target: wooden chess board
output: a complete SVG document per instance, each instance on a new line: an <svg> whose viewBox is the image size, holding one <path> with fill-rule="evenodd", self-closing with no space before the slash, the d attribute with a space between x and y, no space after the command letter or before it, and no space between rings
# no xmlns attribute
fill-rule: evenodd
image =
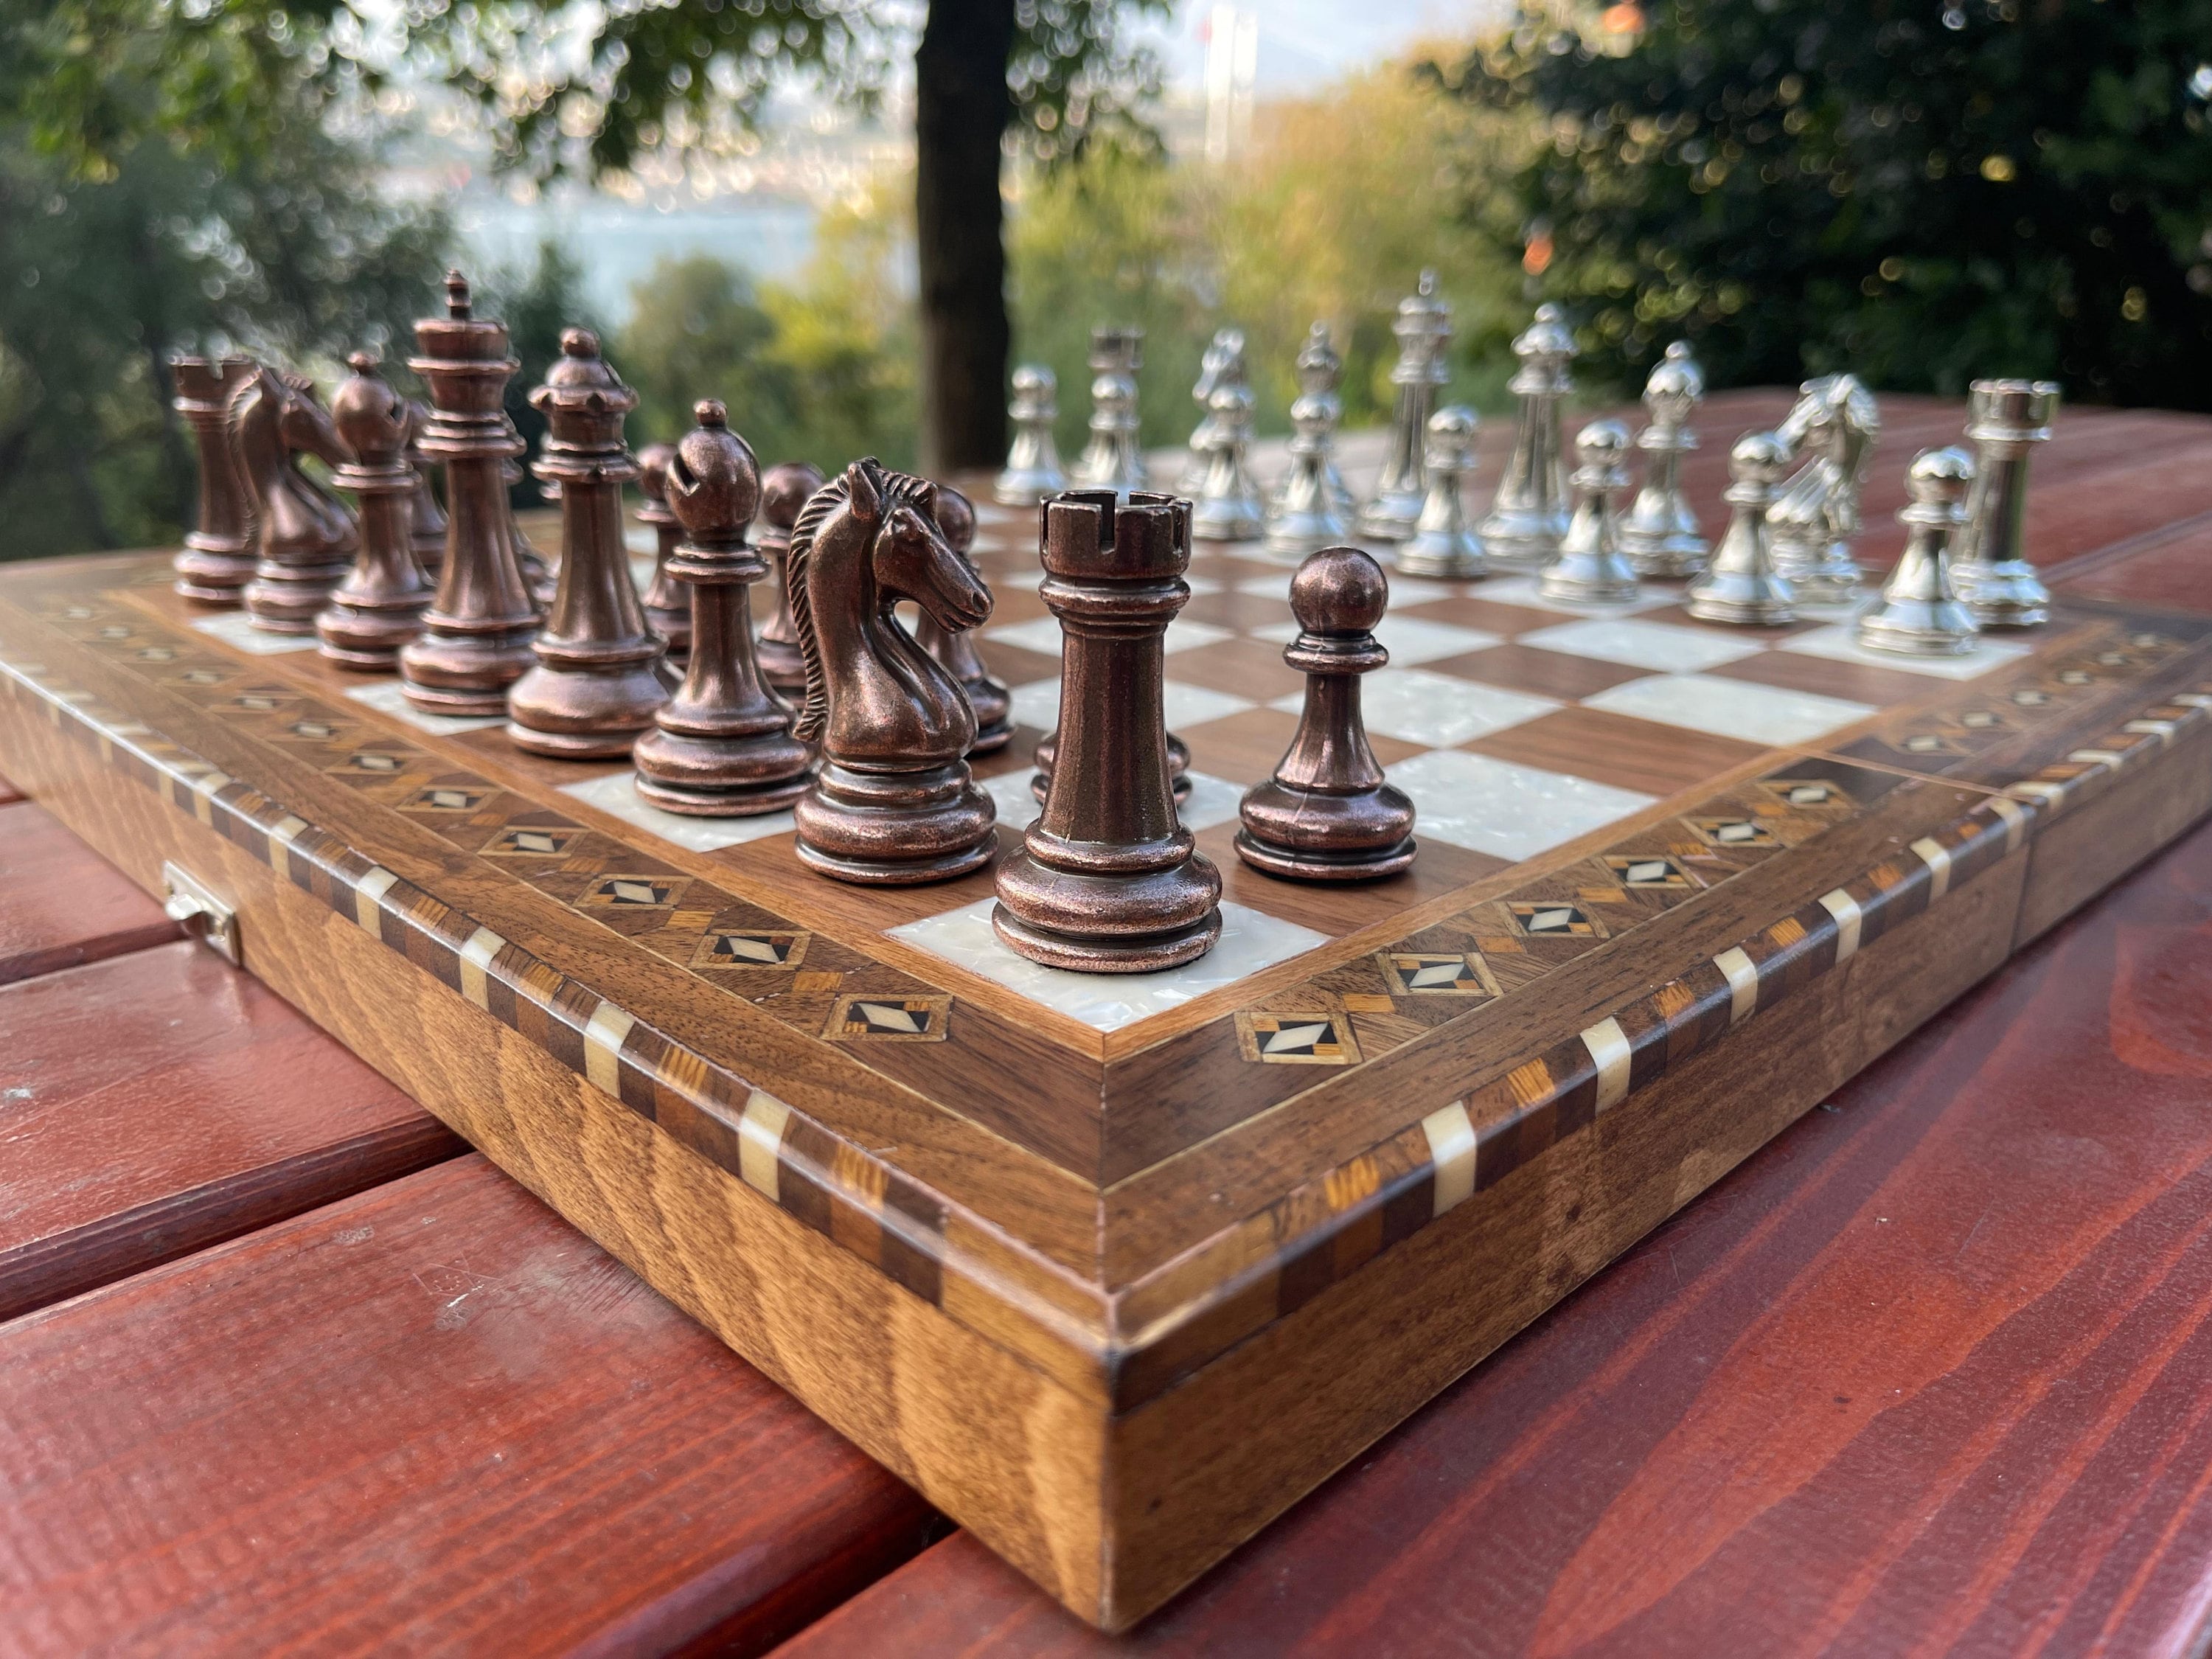
<svg viewBox="0 0 2212 1659"><path fill-rule="evenodd" d="M172 862L236 906L245 963L853 1439L1086 1619L1119 1628L1157 1605L2007 956L2212 805L2212 617L2077 603L2043 630L1940 665L1869 660L1834 617L1749 633L1696 623L1663 589L1627 616L1540 604L1526 580L1397 584L1366 706L1377 753L1419 806L1422 855L1408 876L1365 887L1297 886L1247 872L1229 849L1238 793L1272 767L1295 720L1285 564L1210 547L1168 642L1168 717L1194 755L1189 822L1226 878L1223 943L1192 968L1135 979L1052 974L991 942L988 873L933 888L863 890L820 881L794 859L789 819L675 820L641 805L621 768L533 760L488 724L422 720L386 678L351 675L175 599L155 555L19 567L0 575L0 768L150 889ZM1026 757L1054 710L1054 626L1036 596L1032 520L986 507L976 554L999 598L981 642L1023 724L1009 750L979 763L1010 843L1032 807Z"/></svg>

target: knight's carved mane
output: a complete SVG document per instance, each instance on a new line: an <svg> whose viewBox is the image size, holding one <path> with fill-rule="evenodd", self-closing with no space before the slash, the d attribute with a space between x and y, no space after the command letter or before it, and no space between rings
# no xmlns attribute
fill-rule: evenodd
<svg viewBox="0 0 2212 1659"><path fill-rule="evenodd" d="M817 489L805 503L793 526L787 556L785 583L807 679L804 700L793 729L794 737L808 741L822 736L829 714L828 688L817 628L812 612L806 579L815 546L825 524L850 501L849 473L840 473ZM910 506L928 519L923 495L932 487L924 478L868 465L881 489L879 527L897 506Z"/></svg>

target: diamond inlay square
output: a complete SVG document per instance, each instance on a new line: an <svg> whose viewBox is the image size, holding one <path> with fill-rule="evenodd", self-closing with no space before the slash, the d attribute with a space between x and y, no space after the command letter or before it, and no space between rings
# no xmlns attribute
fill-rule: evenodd
<svg viewBox="0 0 2212 1659"><path fill-rule="evenodd" d="M1359 1063L1359 1051L1346 1016L1325 1012L1273 1012L1249 1011L1237 1012L1234 1018L1241 1050L1246 1060L1271 1064L1342 1066Z"/></svg>
<svg viewBox="0 0 2212 1659"><path fill-rule="evenodd" d="M1401 995L1448 995L1492 999L1502 993L1486 961L1476 952L1456 954L1432 952L1383 951L1375 960L1394 994Z"/></svg>
<svg viewBox="0 0 2212 1659"><path fill-rule="evenodd" d="M1658 855L1607 855L1604 861L1624 887L1639 890L1688 889L1693 884L1683 869L1670 858Z"/></svg>
<svg viewBox="0 0 2212 1659"><path fill-rule="evenodd" d="M1521 933L1531 937L1605 937L1602 925L1578 905L1562 902L1510 902L1505 907Z"/></svg>
<svg viewBox="0 0 2212 1659"><path fill-rule="evenodd" d="M756 970L796 969L804 962L811 934L804 931L714 930L702 939L690 963L693 968Z"/></svg>
<svg viewBox="0 0 2212 1659"><path fill-rule="evenodd" d="M892 997L862 994L841 996L833 1006L823 1035L831 1041L943 1042L948 1033L952 999L944 995Z"/></svg>

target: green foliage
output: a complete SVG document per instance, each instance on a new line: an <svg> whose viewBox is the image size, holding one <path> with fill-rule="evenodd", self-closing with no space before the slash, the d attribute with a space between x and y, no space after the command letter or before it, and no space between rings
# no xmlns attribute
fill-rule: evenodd
<svg viewBox="0 0 2212 1659"><path fill-rule="evenodd" d="M702 397L724 400L732 422L766 463L806 459L830 471L867 453L898 467L913 465L917 414L912 365L915 358L911 301L896 279L903 229L900 216L878 203L867 211L833 210L817 227L817 252L795 283L755 285L747 275L708 255L663 260L633 289L633 319L613 345L617 368L641 397L631 428L635 441L672 440L691 426L693 404Z"/></svg>
<svg viewBox="0 0 2212 1659"><path fill-rule="evenodd" d="M389 340L426 308L447 228L439 215L390 210L377 203L361 157L305 128L265 153L220 163L211 155L186 155L156 140L130 148L104 179L88 179L32 149L20 123L0 131L0 559L174 540L190 509L194 466L189 443L169 412L168 355L179 349L232 343L302 367L329 364L353 346Z"/></svg>
<svg viewBox="0 0 2212 1659"><path fill-rule="evenodd" d="M1494 408L1503 403L1511 332L1526 320L1515 260L1455 216L1451 204L1470 176L1496 171L1520 150L1510 124L1447 99L1399 67L1358 75L1320 98L1268 111L1249 159L1231 168L1158 164L1104 147L1076 167L1025 179L1010 234L1018 356L1053 367L1061 386L1059 437L1064 450L1080 446L1086 432L1089 329L1098 322L1138 323L1146 329L1143 442L1157 447L1182 441L1199 417L1188 393L1212 331L1231 324L1245 331L1261 430L1286 430L1295 359L1313 320L1328 320L1346 365L1343 389L1347 425L1384 419L1394 396L1387 378L1397 349L1389 325L1395 306L1425 265L1436 268L1455 317L1451 396Z"/></svg>
<svg viewBox="0 0 2212 1659"><path fill-rule="evenodd" d="M1543 284L1578 317L1589 374L1632 384L1671 337L1692 337L1716 384L1776 381L1847 367L1884 387L1960 393L1969 378L1996 374L2052 376L2083 399L2212 409L2212 144L2206 130L2212 0L1655 0L1638 36L1577 33L1532 9L1507 38L1442 76L1472 102L1540 117L1549 141L1519 174L1515 222L1490 227L1509 246L1547 230L1555 251Z"/></svg>

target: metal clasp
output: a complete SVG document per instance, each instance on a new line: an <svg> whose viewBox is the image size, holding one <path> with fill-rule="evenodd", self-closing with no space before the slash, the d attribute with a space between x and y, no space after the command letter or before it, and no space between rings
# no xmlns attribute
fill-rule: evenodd
<svg viewBox="0 0 2212 1659"><path fill-rule="evenodd" d="M242 966L236 915L232 907L218 897L201 881L173 862L163 863L162 874L167 896L164 912L184 927L186 931L235 966Z"/></svg>

